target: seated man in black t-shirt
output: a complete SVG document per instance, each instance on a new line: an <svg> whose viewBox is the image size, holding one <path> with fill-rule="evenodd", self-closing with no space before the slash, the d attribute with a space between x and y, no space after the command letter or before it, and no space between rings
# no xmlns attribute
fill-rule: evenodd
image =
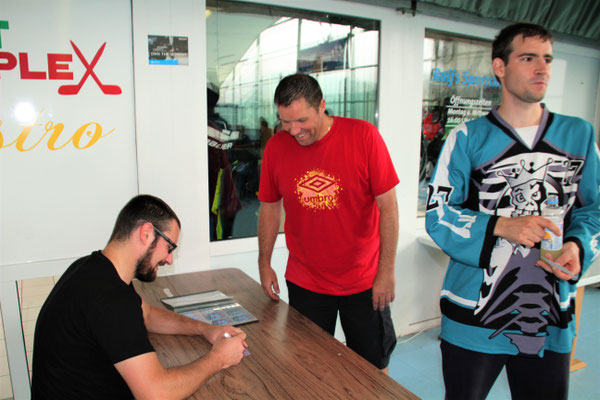
<svg viewBox="0 0 600 400"><path fill-rule="evenodd" d="M246 345L244 332L236 327L211 325L146 304L135 291L131 282L134 277L144 281L155 280L158 266L171 263L181 224L173 210L160 199L147 195L140 195L133 198L119 214L111 237L106 247L74 262L58 281L41 309L35 329L32 386L32 399L91 399L152 398L167 399L188 397L217 372L240 362ZM167 334L202 335L213 345L212 351L188 365L167 369L162 366L148 338L148 332Z"/></svg>

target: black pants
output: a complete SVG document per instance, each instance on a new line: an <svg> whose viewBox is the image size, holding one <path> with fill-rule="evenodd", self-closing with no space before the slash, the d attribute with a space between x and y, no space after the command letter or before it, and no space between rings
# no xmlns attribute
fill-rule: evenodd
<svg viewBox="0 0 600 400"><path fill-rule="evenodd" d="M469 350L442 341L441 345L443 374L446 392L446 400L480 400L485 399L504 366L507 374L512 400L566 400L568 396L568 391L570 360L570 353L558 353L545 350L543 358L482 353Z"/></svg>
<svg viewBox="0 0 600 400"><path fill-rule="evenodd" d="M389 306L382 311L372 309L372 289L355 294L344 296L327 295L313 292L303 288L291 282L286 281L288 287L289 301L290 306L294 308L330 334L334 335L338 311L346 339L346 345L381 370L388 366L390 357L396 345L396 338Z"/></svg>

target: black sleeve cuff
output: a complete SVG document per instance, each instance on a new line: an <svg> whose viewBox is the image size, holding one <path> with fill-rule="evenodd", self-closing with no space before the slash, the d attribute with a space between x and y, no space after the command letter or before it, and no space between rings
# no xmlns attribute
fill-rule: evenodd
<svg viewBox="0 0 600 400"><path fill-rule="evenodd" d="M494 247L497 240L497 237L493 235L495 226L500 216L495 216L491 216L487 226L483 245L480 257L479 266L481 268L487 268L490 266L491 256Z"/></svg>

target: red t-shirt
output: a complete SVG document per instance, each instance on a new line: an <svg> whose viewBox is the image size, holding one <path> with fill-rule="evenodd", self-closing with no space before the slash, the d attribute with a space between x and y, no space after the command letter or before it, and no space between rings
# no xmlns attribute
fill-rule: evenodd
<svg viewBox="0 0 600 400"><path fill-rule="evenodd" d="M334 295L345 295L357 293L371 288L378 268L379 250L379 212L374 198L393 188L399 181L383 139L375 127L366 121L335 116L331 129L324 138L306 147L299 145L291 135L281 130L267 142L262 163L259 200L263 202L276 202L282 198L285 211L285 236L289 255L285 278L304 288L315 292Z"/></svg>

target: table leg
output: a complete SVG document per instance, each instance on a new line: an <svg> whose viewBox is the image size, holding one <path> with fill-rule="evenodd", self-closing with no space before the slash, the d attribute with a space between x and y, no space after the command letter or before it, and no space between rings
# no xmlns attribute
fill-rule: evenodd
<svg viewBox="0 0 600 400"><path fill-rule="evenodd" d="M583 298L585 287L586 286L582 286L577 288L575 304L576 305L575 309L576 327L576 333L578 333ZM587 366L587 364L580 360L574 359L577 338L576 336L573 340L571 355L570 372L572 372L583 368Z"/></svg>
<svg viewBox="0 0 600 400"><path fill-rule="evenodd" d="M5 281L0 283L0 302L2 306L2 315L8 362L13 395L14 400L31 399L30 380L20 312L19 296L16 281Z"/></svg>

